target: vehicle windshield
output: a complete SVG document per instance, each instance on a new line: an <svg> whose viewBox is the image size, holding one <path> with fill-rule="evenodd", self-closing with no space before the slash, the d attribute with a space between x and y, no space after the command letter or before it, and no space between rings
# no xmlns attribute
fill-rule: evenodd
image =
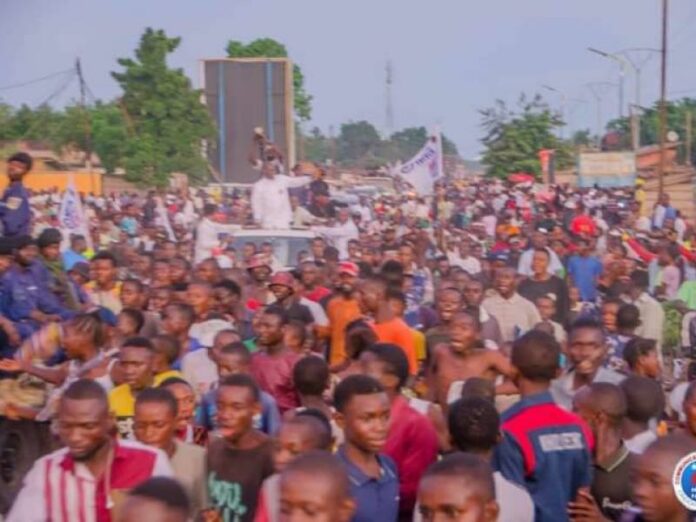
<svg viewBox="0 0 696 522"><path fill-rule="evenodd" d="M255 244L258 251L263 243L270 242L273 246L274 255L278 262L285 267L294 266L298 265L299 253L303 251L309 251L310 241L307 237L268 236L244 236L240 237L235 237L231 244L240 253L245 243L251 243Z"/></svg>

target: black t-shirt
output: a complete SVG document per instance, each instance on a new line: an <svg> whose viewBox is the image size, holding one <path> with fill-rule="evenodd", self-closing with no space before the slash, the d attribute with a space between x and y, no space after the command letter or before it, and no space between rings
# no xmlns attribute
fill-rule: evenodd
<svg viewBox="0 0 696 522"><path fill-rule="evenodd" d="M263 481L274 472L272 442L270 438L266 440L256 448L248 450L242 450L230 447L225 439L217 438L211 441L208 450L207 460L208 472L208 492L211 506L217 510L224 521L253 522L257 506L257 502Z"/></svg>
<svg viewBox="0 0 696 522"><path fill-rule="evenodd" d="M297 321L307 325L314 323L314 318L308 307L299 303L295 302L286 307L276 303L269 305L269 310L280 310L284 313L288 321Z"/></svg>
<svg viewBox="0 0 696 522"><path fill-rule="evenodd" d="M594 465L593 482L591 488L591 493L605 517L613 521L620 521L625 513L632 511L632 490L630 472L635 455L631 453L623 445L609 460L605 466Z"/></svg>
<svg viewBox="0 0 696 522"><path fill-rule="evenodd" d="M519 294L533 303L540 297L550 294L556 296L556 313L553 320L564 326L566 322L568 313L568 292L567 287L564 281L556 276L551 276L547 281L536 281L530 278L525 279L519 284L518 289Z"/></svg>

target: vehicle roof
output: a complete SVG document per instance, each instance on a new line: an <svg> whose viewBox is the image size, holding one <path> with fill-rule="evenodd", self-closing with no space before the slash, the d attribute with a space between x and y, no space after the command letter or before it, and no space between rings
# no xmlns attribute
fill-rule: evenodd
<svg viewBox="0 0 696 522"><path fill-rule="evenodd" d="M241 228L232 232L235 237L278 237L301 238L305 238L309 239L318 236L312 229L279 229Z"/></svg>

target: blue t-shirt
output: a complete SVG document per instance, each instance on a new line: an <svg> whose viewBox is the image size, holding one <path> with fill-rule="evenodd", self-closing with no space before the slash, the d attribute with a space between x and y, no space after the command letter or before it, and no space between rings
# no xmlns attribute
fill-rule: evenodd
<svg viewBox="0 0 696 522"><path fill-rule="evenodd" d="M586 257L575 255L568 260L568 273L574 284L579 290L581 301L585 301L594 302L597 297L597 278L602 274L603 268L601 263L597 257Z"/></svg>
<svg viewBox="0 0 696 522"><path fill-rule="evenodd" d="M337 458L342 462L349 476L352 497L356 500L357 508L351 522L396 522L398 518L399 498L399 479L396 465L390 457L381 454L377 456L381 470L380 477L376 479L366 475L346 457L343 446L341 446L336 453Z"/></svg>

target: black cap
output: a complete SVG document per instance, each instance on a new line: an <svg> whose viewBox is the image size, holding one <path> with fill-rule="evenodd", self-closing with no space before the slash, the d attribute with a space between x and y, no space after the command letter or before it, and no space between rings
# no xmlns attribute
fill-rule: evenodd
<svg viewBox="0 0 696 522"><path fill-rule="evenodd" d="M89 280L90 278L90 267L88 263L84 262L76 262L68 272L73 272L83 277L84 279Z"/></svg>
<svg viewBox="0 0 696 522"><path fill-rule="evenodd" d="M44 248L54 244L61 244L63 239L61 232L55 228L47 228L42 231L37 240L37 244L39 248Z"/></svg>

